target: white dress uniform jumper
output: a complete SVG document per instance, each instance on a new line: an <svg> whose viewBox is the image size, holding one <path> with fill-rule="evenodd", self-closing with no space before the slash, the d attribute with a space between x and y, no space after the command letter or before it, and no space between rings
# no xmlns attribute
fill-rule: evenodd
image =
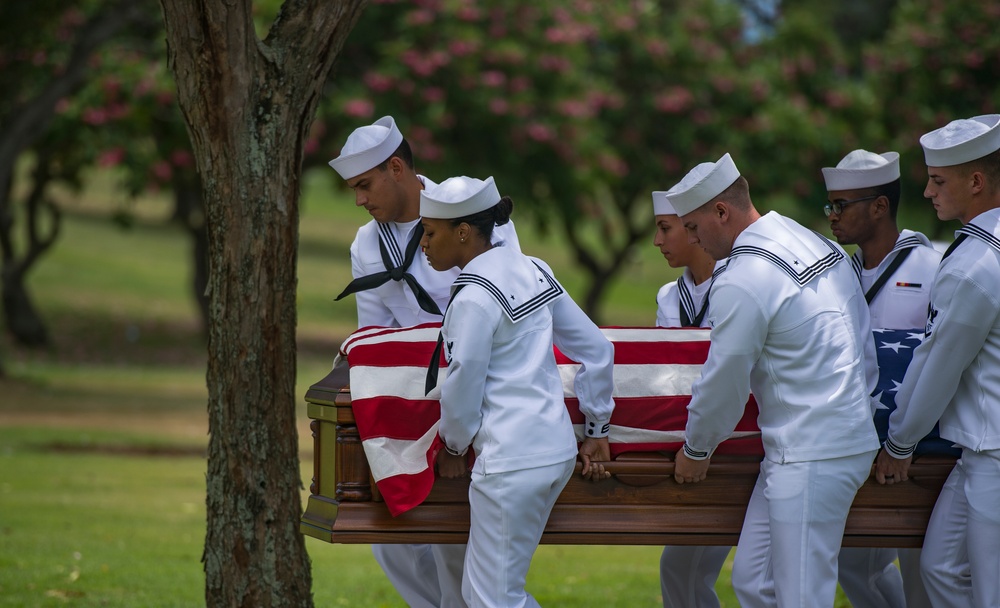
<svg viewBox="0 0 1000 608"><path fill-rule="evenodd" d="M442 416L438 432L450 451L463 454L470 446L476 454L470 489L471 527L463 585L464 597L470 606L537 606L537 601L523 590L528 569L553 505L572 472L577 452L577 440L565 406L563 390L552 347L581 364L573 385L586 421L584 433L592 437L606 437L613 408L613 347L558 283L544 263L501 245L475 257L456 280L454 296L446 311L441 335L449 365L440 383Z"/></svg>
<svg viewBox="0 0 1000 608"><path fill-rule="evenodd" d="M1000 278L1000 210L993 209L978 216L957 232L956 242L941 263L931 292L931 307L923 343L915 349L913 359L897 395L897 410L891 414L886 449L900 458L912 452L917 442L940 420L940 437L955 442L964 452L940 494L925 536L922 566L925 584L934 606L1000 606L1000 426L1000 297L996 294Z"/></svg>
<svg viewBox="0 0 1000 608"><path fill-rule="evenodd" d="M684 453L694 459L707 458L735 426L743 412L731 404L746 402L751 388L760 409L759 423L765 452L758 481L751 498L734 562L733 585L742 606L832 606L836 589L837 559L848 511L858 488L867 479L878 442L869 399L876 382L874 345L866 302L845 253L839 246L773 211L754 222L737 236L726 268L713 283L708 321L713 330L712 345L700 379L693 385Z"/></svg>

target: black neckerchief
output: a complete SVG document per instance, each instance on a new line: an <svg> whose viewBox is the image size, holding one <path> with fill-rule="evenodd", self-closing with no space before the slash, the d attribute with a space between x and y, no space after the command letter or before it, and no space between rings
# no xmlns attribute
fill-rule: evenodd
<svg viewBox="0 0 1000 608"><path fill-rule="evenodd" d="M403 280L408 284L416 297L417 302L421 309L431 314L442 315L441 311L433 299L411 274L406 272L412 263L424 232L422 224L418 223L406 247L404 259L401 264L395 266L383 239L392 237L384 234L385 230L380 230L379 239L379 249L386 270L354 279L335 300L339 300L353 293L364 291L379 287L390 280L398 281ZM380 229L384 226L387 231L388 227L380 224Z"/></svg>

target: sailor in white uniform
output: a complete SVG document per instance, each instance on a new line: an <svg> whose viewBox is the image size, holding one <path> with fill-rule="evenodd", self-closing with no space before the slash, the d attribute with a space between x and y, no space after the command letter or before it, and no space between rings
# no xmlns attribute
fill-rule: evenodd
<svg viewBox="0 0 1000 608"><path fill-rule="evenodd" d="M845 252L833 242L774 212L760 216L751 202L747 183L727 153L718 162L698 165L667 194L693 239L716 259L728 259L727 266L713 284L708 318L712 331L711 347L700 377L693 386L684 447L676 456L675 479L679 484L704 480L713 451L732 431L741 417L751 388L760 411L758 419L765 455L746 515L734 561L733 587L742 606L833 606L836 590L837 560L847 516L857 490L867 478L878 446L869 397L877 381L874 347L867 305Z"/></svg>
<svg viewBox="0 0 1000 608"><path fill-rule="evenodd" d="M572 473L578 449L577 439L565 405L562 383L553 353L553 345L580 365L573 384L586 420L581 453L585 476L600 479L610 476L599 463L611 457L607 436L614 404L612 398L614 349L603 334L565 292L546 263L489 240L493 226L506 223L513 205L508 197L501 198L492 177L484 180L456 176L421 194L422 244L434 269L461 268L445 315L440 342L449 365L440 385L441 420L438 432L446 447L438 456L438 472L444 477L468 474L467 450L475 452L469 494L471 523L462 592L472 607L514 607L539 605L524 589L528 568L554 503ZM436 384L435 368L440 358L436 351L428 376L428 391Z"/></svg>
<svg viewBox="0 0 1000 608"><path fill-rule="evenodd" d="M365 208L374 218L359 229L351 247L352 274L355 280L336 299L355 293L359 326L406 327L441 320L457 270L438 272L429 267L418 245L422 231L419 221L419 191L435 185L430 179L415 173L411 150L392 118L387 115L371 125L356 129L349 137L339 156L328 162L356 193L356 205ZM494 239L516 249L521 249L512 223L496 229Z"/></svg>
<svg viewBox="0 0 1000 608"><path fill-rule="evenodd" d="M934 607L1000 607L1000 417L1000 300L996 294L1000 279L1000 114L957 120L920 138L929 177L925 192L941 220L959 219L963 225L940 265L933 284L924 342L918 346L896 397L897 409L890 415L888 437L876 462L877 481L889 484L906 480L912 453L918 441L940 420L940 436L962 447L962 456L942 489L929 522L922 551L921 569L925 586Z"/></svg>
<svg viewBox="0 0 1000 608"><path fill-rule="evenodd" d="M387 116L370 125L358 128L349 136L339 156L328 162L355 192L356 204L365 208L374 218L359 229L351 246L352 282L337 299L355 293L359 327L375 326L400 327L440 321L448 301L451 284L458 275L457 269L439 272L429 266L419 245L423 230L419 220L419 193L434 183L415 172L411 150L392 118ZM465 607L460 590L466 546L459 544L437 545L421 544L377 544L372 546L374 556L397 591L411 608ZM512 223L497 229L493 238L516 250L520 248Z"/></svg>
<svg viewBox="0 0 1000 608"><path fill-rule="evenodd" d="M909 230L899 231L896 219L900 197L899 155L895 151L878 154L864 150L855 150L844 157L836 166L822 169L829 201L824 207L832 231L840 245L857 244L852 262L868 301L873 329L906 329L921 328L925 325L931 285L942 255L923 234ZM919 573L920 549L898 549L899 569L895 564L898 550L889 548L851 547L841 549L839 561L839 581L854 608L932 608Z"/></svg>
<svg viewBox="0 0 1000 608"><path fill-rule="evenodd" d="M680 278L661 287L657 295L657 327L707 327L710 290L716 270L724 269L724 262L716 261L697 245L690 243L682 222L667 197L667 192L655 190L652 194L656 231L653 242L672 268L685 268ZM664 608L678 607L697 608L719 608L720 602L714 587L730 551L726 546L671 545L664 547L660 562L661 595Z"/></svg>

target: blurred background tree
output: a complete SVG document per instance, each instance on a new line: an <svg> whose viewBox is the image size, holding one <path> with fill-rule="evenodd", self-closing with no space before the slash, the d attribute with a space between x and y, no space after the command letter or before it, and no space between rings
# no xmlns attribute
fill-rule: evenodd
<svg viewBox="0 0 1000 608"><path fill-rule="evenodd" d="M825 192L820 172L854 148L900 151L903 165L904 216L939 239L947 237L949 226L936 221L921 197L925 176L918 136L954 118L997 111L1000 34L992 25L1000 14L1000 0L847 0L836 4L819 0L571 0L543 3L526 0L380 0L368 7L347 44L321 101L320 114L304 146L304 167L324 171L351 129L392 113L417 152L418 169L437 181L454 174L495 176L502 190L516 200L518 222L533 222L546 234L560 233L588 278L581 304L599 320L601 302L611 284L625 275L637 249L650 236L649 192L675 184L690 167L730 151L749 180L757 203L821 228ZM205 318L206 241L201 191L165 61L162 26L156 5L103 1L43 2L3 5L1 56L7 86L0 105L0 185L0 232L4 254L4 318L9 330L23 343L45 343L44 323L33 310L23 278L58 234L58 208L44 196L48 182L77 183L86 168L116 166L129 196L157 189L173 193L176 219L192 237L192 291ZM270 0L254 4L262 25L270 22L282 3ZM101 17L117 24L97 38L84 36ZM21 188L12 189L13 161L23 163ZM125 205L114 219L127 225L130 211ZM132 19L143 27L122 28L122 15ZM27 236L19 241L11 235L18 224Z"/></svg>
<svg viewBox="0 0 1000 608"><path fill-rule="evenodd" d="M623 276L636 248L650 235L649 192L675 184L690 167L730 151L749 180L758 203L819 227L824 225L821 210L826 194L819 168L833 165L852 149L897 150L903 155L908 209L938 237L947 231L919 201L925 177L917 136L954 118L997 110L995 83L1000 35L988 25L1000 2L860 1L685 0L539 3L526 0L425 0L406 2L373 2L349 40L307 152L307 164L318 166L334 156L352 128L392 113L413 145L422 171L437 180L454 174L495 175L501 190L515 198L519 218L562 233L589 279L581 304L595 317L610 283Z"/></svg>

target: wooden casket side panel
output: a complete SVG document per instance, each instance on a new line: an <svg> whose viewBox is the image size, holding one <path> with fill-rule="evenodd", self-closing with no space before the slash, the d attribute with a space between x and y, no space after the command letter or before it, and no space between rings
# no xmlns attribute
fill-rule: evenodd
<svg viewBox="0 0 1000 608"><path fill-rule="evenodd" d="M672 478L673 464L668 455L656 453L625 453L607 465L615 478L597 483L582 480L578 469L556 503L541 540L549 544L736 545L759 465L756 459L736 456L715 456L706 480L698 484L677 485ZM469 525L468 480L438 479L424 503L393 518L377 493L353 418L349 394L334 387L328 377L310 389L306 396L314 441L314 475L301 525L302 533L333 543L466 543ZM882 487L871 477L857 494L846 524L844 546L920 547L933 504L956 459L937 455L920 459L912 465L910 482Z"/></svg>

